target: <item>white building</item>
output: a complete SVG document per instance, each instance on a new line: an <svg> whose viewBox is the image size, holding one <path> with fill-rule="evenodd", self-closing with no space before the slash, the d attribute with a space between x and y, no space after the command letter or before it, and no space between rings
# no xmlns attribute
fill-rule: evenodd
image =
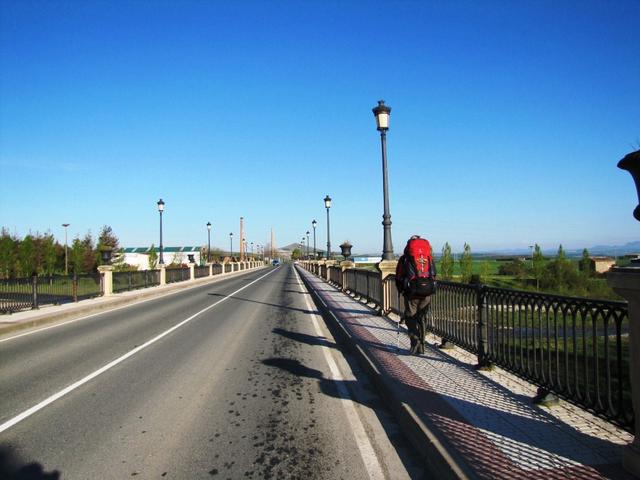
<svg viewBox="0 0 640 480"><path fill-rule="evenodd" d="M193 255L194 262L199 266L201 257L201 247L194 247L189 246L185 247L163 247L163 260L165 265L176 264L189 264L189 255ZM150 247L128 247L124 249L124 263L137 267L138 270L145 270L149 269L149 259ZM154 250L158 256L159 263L159 248L155 246Z"/></svg>

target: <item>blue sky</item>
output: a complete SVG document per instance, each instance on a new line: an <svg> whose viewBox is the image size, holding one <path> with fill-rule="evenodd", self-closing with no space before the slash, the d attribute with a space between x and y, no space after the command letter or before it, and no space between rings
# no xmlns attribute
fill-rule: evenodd
<svg viewBox="0 0 640 480"><path fill-rule="evenodd" d="M158 244L157 199L165 199L164 245L206 244L206 221L213 222L212 245L227 249L230 231L238 238L239 216L245 217L247 241L266 243L272 226L279 245L299 241L316 218L318 246L326 244L325 194L332 196L331 222L332 246L350 239L358 253L382 251L382 179L379 137L371 109L382 98L392 107L388 146L391 218L395 251L401 250L407 237L416 232L430 239L438 251L446 240L458 251L466 241L476 251L529 246L536 242L547 248L618 244L640 239L632 212L638 200L630 174L615 168L619 158L640 147L640 45L637 35L640 1L511 1L363 2L349 1L177 2L38 2L0 0L0 225L17 234L51 231L62 242L64 221L70 223L70 238L109 224L125 246Z"/></svg>

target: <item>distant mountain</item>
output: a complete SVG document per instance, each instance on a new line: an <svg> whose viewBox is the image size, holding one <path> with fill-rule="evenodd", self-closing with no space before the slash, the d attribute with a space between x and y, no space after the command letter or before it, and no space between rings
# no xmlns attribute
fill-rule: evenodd
<svg viewBox="0 0 640 480"><path fill-rule="evenodd" d="M598 245L587 249L591 255L595 255L618 256L630 254L640 253L640 241L633 241L620 246L616 246ZM579 249L579 253L583 252Z"/></svg>

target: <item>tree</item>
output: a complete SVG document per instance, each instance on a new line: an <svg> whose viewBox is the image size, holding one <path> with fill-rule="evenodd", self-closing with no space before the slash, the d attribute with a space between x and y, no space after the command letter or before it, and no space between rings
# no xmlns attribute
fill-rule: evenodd
<svg viewBox="0 0 640 480"><path fill-rule="evenodd" d="M556 258L548 263L545 268L540 283L543 289L550 290L561 294L586 295L586 279L580 275L573 262L567 259L564 250L560 244Z"/></svg>
<svg viewBox="0 0 640 480"><path fill-rule="evenodd" d="M450 280L453 276L454 260L452 254L450 245L446 242L442 249L442 255L440 261L440 273L442 277L446 280Z"/></svg>
<svg viewBox="0 0 640 480"><path fill-rule="evenodd" d="M18 262L20 269L20 276L24 277L28 277L35 273L36 273L36 252L35 243L32 235L28 235L20 242Z"/></svg>
<svg viewBox="0 0 640 480"><path fill-rule="evenodd" d="M54 240L53 235L49 234L44 237L42 242L43 254L43 270L48 276L53 275L55 271L57 262L57 255L56 248Z"/></svg>
<svg viewBox="0 0 640 480"><path fill-rule="evenodd" d="M465 242L464 247L463 253L460 259L460 267L462 279L461 279L463 283L469 283L471 280L473 263L470 246Z"/></svg>
<svg viewBox="0 0 640 480"><path fill-rule="evenodd" d="M114 233L111 227L107 225L103 225L99 235L96 247L96 265L102 265L101 251L106 248L111 248L112 252L112 264L120 266L124 265L124 252L120 247L118 238Z"/></svg>
<svg viewBox="0 0 640 480"><path fill-rule="evenodd" d="M156 251L155 246L152 242L152 244L149 250L148 261L148 263L149 269L153 270L156 269L158 262L158 254Z"/></svg>
<svg viewBox="0 0 640 480"><path fill-rule="evenodd" d="M526 272L526 268L524 262L518 258L503 264L498 267L498 271L499 275L511 276L519 278L523 278Z"/></svg>
<svg viewBox="0 0 640 480"><path fill-rule="evenodd" d="M481 263L480 268L480 280L481 282L485 282L489 279L488 278L491 268L490 264L488 260L485 260Z"/></svg>
<svg viewBox="0 0 640 480"><path fill-rule="evenodd" d="M95 269L98 264L98 260L99 252L96 252L94 246L93 239L90 230L81 241L82 251L82 258L81 267L75 273L87 273L91 272Z"/></svg>
<svg viewBox="0 0 640 480"><path fill-rule="evenodd" d="M544 268L545 260L542 254L541 247L537 244L535 244L534 251L532 259L532 272L534 277L536 281L536 289L539 289L539 284L544 272Z"/></svg>
<svg viewBox="0 0 640 480"><path fill-rule="evenodd" d="M301 258L301 250L298 248L296 248L292 251L291 256L292 260L296 260L300 258Z"/></svg>
<svg viewBox="0 0 640 480"><path fill-rule="evenodd" d="M11 237L7 229L3 227L0 236L0 277L5 279L10 278L15 274L16 260L16 251L17 243L15 239Z"/></svg>
<svg viewBox="0 0 640 480"><path fill-rule="evenodd" d="M593 276L593 272L592 263L588 250L585 248L582 253L582 257L579 263L579 269L582 274L587 278Z"/></svg>
<svg viewBox="0 0 640 480"><path fill-rule="evenodd" d="M78 236L73 241L69 254L70 266L73 273L78 274L82 272L85 250L82 242Z"/></svg>

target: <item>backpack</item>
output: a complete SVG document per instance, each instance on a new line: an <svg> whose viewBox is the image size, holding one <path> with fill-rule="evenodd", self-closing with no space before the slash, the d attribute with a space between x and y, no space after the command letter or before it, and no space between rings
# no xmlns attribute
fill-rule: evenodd
<svg viewBox="0 0 640 480"><path fill-rule="evenodd" d="M404 290L409 296L409 298L424 298L435 293L436 287L435 279L436 275L435 263L433 259L431 246L428 240L418 237L409 240L405 248L403 257L404 285Z"/></svg>

